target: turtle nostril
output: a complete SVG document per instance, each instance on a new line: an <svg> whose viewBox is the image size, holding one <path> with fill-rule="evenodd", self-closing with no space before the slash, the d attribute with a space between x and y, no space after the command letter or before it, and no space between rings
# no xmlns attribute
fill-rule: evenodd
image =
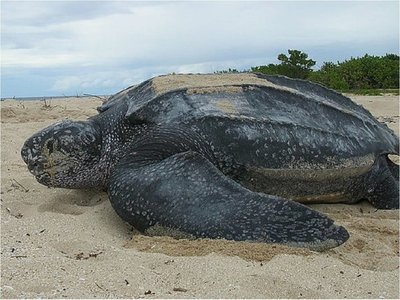
<svg viewBox="0 0 400 300"><path fill-rule="evenodd" d="M46 145L48 150L49 150L49 154L51 154L54 150L54 142L53 140L49 140Z"/></svg>

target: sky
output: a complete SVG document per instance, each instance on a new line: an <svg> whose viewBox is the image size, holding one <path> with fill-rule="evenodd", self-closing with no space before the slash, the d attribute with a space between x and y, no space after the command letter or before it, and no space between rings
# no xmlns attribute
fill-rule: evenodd
<svg viewBox="0 0 400 300"><path fill-rule="evenodd" d="M399 53L399 1L393 1L144 1L3 1L1 3L1 97L57 96L91 94L108 95L157 75L169 73L209 73L230 68L246 70L253 66L277 63L277 55L292 49L304 51L320 66L326 61L336 62L366 54L381 55L388 53Z"/></svg>

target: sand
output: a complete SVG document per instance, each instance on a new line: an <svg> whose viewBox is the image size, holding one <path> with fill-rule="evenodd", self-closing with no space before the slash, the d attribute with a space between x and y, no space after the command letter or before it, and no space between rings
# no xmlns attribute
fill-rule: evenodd
<svg viewBox="0 0 400 300"><path fill-rule="evenodd" d="M399 298L399 211L378 211L365 202L355 205L333 204L311 206L316 209L327 214L349 230L351 237L344 245L321 253L307 250L280 246L227 241L195 240L176 240L170 237L151 237L142 235L121 220L112 209L105 193L93 191L80 191L60 189L50 189L38 184L26 168L19 155L20 149L25 139L38 130L63 118L84 119L97 113L95 109L102 100L88 97L64 100L19 102L14 100L1 102L1 298L222 298ZM398 133L399 119L398 96L355 96L351 96Z"/></svg>

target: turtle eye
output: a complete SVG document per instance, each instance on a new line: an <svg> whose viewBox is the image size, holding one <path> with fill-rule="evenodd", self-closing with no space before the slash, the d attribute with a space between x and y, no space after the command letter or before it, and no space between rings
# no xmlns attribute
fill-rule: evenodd
<svg viewBox="0 0 400 300"><path fill-rule="evenodd" d="M83 132L81 135L81 139L84 143L88 145L94 142L96 139L95 135L91 134L93 133L87 132Z"/></svg>

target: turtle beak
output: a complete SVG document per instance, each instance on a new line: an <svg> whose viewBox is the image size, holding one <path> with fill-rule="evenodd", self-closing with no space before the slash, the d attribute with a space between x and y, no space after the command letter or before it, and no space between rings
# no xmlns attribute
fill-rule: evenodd
<svg viewBox="0 0 400 300"><path fill-rule="evenodd" d="M33 158L32 151L26 144L27 144L26 142L21 150L21 156L23 160L28 166L29 169L29 167L30 162Z"/></svg>
<svg viewBox="0 0 400 300"><path fill-rule="evenodd" d="M29 170L31 170L37 163L40 157L40 151L38 147L40 140L38 142L36 137L36 140L35 137L32 137L25 141L25 142L21 150L21 156L24 161L28 166Z"/></svg>
<svg viewBox="0 0 400 300"><path fill-rule="evenodd" d="M23 160L26 164L30 173L34 175L39 183L47 185L50 180L50 177L48 173L44 171L47 161L40 153L35 146L36 144L32 138L29 138L24 144L21 150L21 156Z"/></svg>

